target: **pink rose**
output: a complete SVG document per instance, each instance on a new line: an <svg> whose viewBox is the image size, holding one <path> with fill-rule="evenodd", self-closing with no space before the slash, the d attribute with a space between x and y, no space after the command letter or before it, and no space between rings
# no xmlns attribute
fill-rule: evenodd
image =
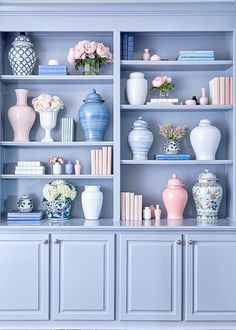
<svg viewBox="0 0 236 330"><path fill-rule="evenodd" d="M100 57L109 59L109 55L110 51L108 47L105 47L103 43L99 43L98 42L96 51L97 53Z"/></svg>
<svg viewBox="0 0 236 330"><path fill-rule="evenodd" d="M88 41L87 41L82 45L84 46L84 50L86 54L91 55L88 57L92 58L94 58L90 56L93 55L95 53L97 45L97 43L93 41L92 42Z"/></svg>
<svg viewBox="0 0 236 330"><path fill-rule="evenodd" d="M77 60L82 58L84 54L83 50L78 48L75 48L74 51L74 60Z"/></svg>
<svg viewBox="0 0 236 330"><path fill-rule="evenodd" d="M162 86L165 82L165 78L160 76L157 76L152 82L152 86L156 88L158 88Z"/></svg>
<svg viewBox="0 0 236 330"><path fill-rule="evenodd" d="M172 82L172 78L171 77L167 77L166 81L167 83L171 83Z"/></svg>
<svg viewBox="0 0 236 330"><path fill-rule="evenodd" d="M70 48L67 59L68 59L68 62L72 64L74 63L74 49L72 48Z"/></svg>

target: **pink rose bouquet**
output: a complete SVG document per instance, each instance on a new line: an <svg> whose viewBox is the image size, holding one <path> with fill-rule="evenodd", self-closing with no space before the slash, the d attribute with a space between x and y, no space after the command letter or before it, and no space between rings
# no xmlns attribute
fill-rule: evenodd
<svg viewBox="0 0 236 330"><path fill-rule="evenodd" d="M49 158L48 163L51 164L60 163L61 165L64 164L64 159L63 158L58 156L54 156L54 157Z"/></svg>
<svg viewBox="0 0 236 330"><path fill-rule="evenodd" d="M96 63L100 66L107 63L111 62L112 58L112 54L108 46L107 48L103 43L99 43L92 41L84 40L77 43L74 48L70 48L68 55L68 62L72 64L75 64L75 68L77 71L80 66L85 66L85 64L94 65L92 64Z"/></svg>
<svg viewBox="0 0 236 330"><path fill-rule="evenodd" d="M63 109L64 104L58 96L53 96L46 94L41 94L41 95L36 98L35 97L32 101L32 104L36 112L37 111L46 111L48 110L53 111L57 111L61 109Z"/></svg>
<svg viewBox="0 0 236 330"><path fill-rule="evenodd" d="M167 95L168 91L174 88L174 85L172 81L172 78L167 76L156 76L152 82L152 86L151 91L152 89L156 89L160 90L167 98Z"/></svg>

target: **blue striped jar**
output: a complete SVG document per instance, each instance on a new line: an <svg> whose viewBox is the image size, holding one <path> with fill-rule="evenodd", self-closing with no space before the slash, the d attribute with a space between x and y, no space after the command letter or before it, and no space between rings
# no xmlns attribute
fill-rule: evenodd
<svg viewBox="0 0 236 330"><path fill-rule="evenodd" d="M79 120L83 130L84 131L85 141L103 141L105 131L108 125L110 119L110 115L109 111L102 98L101 95L97 94L95 89L93 89L92 92L87 95L83 105L79 108Z"/></svg>

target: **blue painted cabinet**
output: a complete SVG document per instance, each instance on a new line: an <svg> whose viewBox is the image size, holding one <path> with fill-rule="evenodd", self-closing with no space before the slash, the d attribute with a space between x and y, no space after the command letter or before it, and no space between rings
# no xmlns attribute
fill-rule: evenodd
<svg viewBox="0 0 236 330"><path fill-rule="evenodd" d="M169 235L157 234L153 235L137 234L123 234L120 238L120 320L181 320L182 281L182 249L181 234Z"/></svg>
<svg viewBox="0 0 236 330"><path fill-rule="evenodd" d="M195 235L187 235L187 291L187 300L186 304L188 320L206 320L210 321L223 320L236 320L236 235L226 235L222 234L206 235L197 234Z"/></svg>
<svg viewBox="0 0 236 330"><path fill-rule="evenodd" d="M55 320L114 320L114 234L55 234L52 238L52 308L53 312L52 317Z"/></svg>
<svg viewBox="0 0 236 330"><path fill-rule="evenodd" d="M49 314L49 241L48 234L0 234L0 320L48 320Z"/></svg>

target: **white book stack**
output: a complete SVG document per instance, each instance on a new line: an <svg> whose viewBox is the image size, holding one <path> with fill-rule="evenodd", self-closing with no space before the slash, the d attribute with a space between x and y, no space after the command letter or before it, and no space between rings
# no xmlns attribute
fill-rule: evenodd
<svg viewBox="0 0 236 330"><path fill-rule="evenodd" d="M162 104L160 105L167 104L175 104L179 102L179 99L177 98L161 98L157 99L151 99L150 102L147 102L147 105Z"/></svg>
<svg viewBox="0 0 236 330"><path fill-rule="evenodd" d="M17 165L15 167L15 174L18 175L44 175L45 173L45 168L40 161L18 161Z"/></svg>
<svg viewBox="0 0 236 330"><path fill-rule="evenodd" d="M91 150L91 174L94 175L111 175L112 173L112 147L102 147L102 149L96 150Z"/></svg>
<svg viewBox="0 0 236 330"><path fill-rule="evenodd" d="M61 141L64 142L72 142L74 141L75 133L75 126L74 119L72 118L62 118L62 122L61 137Z"/></svg>

